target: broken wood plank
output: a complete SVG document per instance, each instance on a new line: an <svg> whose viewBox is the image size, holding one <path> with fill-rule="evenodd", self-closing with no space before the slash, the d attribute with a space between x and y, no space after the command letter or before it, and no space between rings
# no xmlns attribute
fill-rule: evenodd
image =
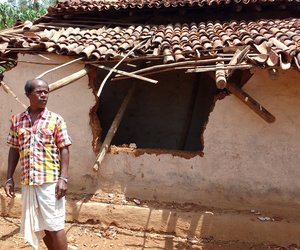
<svg viewBox="0 0 300 250"><path fill-rule="evenodd" d="M36 79L40 79L41 78L47 74L58 69L62 68L75 62L83 59L85 57L82 57L78 58L63 64L53 68L44 72L38 76L37 75Z"/></svg>
<svg viewBox="0 0 300 250"><path fill-rule="evenodd" d="M115 135L120 124L122 118L126 110L130 100L132 98L135 88L136 87L132 87L124 99L114 119L102 144L100 148L99 154L97 156L96 161L93 167L93 171L98 171L103 160L107 152L112 140Z"/></svg>
<svg viewBox="0 0 300 250"><path fill-rule="evenodd" d="M124 70L113 69L109 67L103 65L91 64L94 66L98 68L110 71L113 70L113 72L117 73L121 75L127 76L133 78L134 78L145 81L155 84L159 81L152 79L138 75L134 74L130 72L122 71Z"/></svg>
<svg viewBox="0 0 300 250"><path fill-rule="evenodd" d="M87 74L89 70L86 68L83 69L77 72L59 80L53 83L49 84L49 91L51 92L58 89L63 87L83 77Z"/></svg>
<svg viewBox="0 0 300 250"><path fill-rule="evenodd" d="M9 88L7 84L2 81L0 81L0 84L3 88L5 92L11 94L16 101L20 104L21 104L22 107L26 109L27 109L27 106L23 103L22 103L14 92Z"/></svg>
<svg viewBox="0 0 300 250"><path fill-rule="evenodd" d="M251 96L241 89L234 84L228 82L226 88L234 95L243 102L262 118L269 123L273 123L275 121L275 117L269 112L261 105L254 99Z"/></svg>

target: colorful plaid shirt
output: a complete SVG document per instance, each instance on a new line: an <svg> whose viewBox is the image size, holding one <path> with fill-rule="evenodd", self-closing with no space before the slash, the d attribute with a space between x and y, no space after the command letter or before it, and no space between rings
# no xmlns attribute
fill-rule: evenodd
<svg viewBox="0 0 300 250"><path fill-rule="evenodd" d="M40 185L44 183L55 182L57 181L60 173L60 148L61 148L71 145L71 141L68 135L66 125L62 117L55 113L46 109L41 114L40 113L33 124L32 124L28 109L24 112L11 117L11 126L7 142L10 146L18 149L20 154L21 174L21 183L27 185Z"/></svg>

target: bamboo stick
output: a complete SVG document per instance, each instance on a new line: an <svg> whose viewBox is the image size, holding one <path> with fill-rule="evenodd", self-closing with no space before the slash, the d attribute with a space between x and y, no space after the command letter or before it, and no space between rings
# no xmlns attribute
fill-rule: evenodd
<svg viewBox="0 0 300 250"><path fill-rule="evenodd" d="M78 58L63 64L58 66L46 71L38 76L37 75L36 79L40 79L41 78L47 74L51 72L66 66L71 64L75 62L83 59L85 57L81 57L79 58Z"/></svg>
<svg viewBox="0 0 300 250"><path fill-rule="evenodd" d="M83 77L87 74L89 70L86 68L83 69L77 72L59 80L53 83L49 84L49 88L50 92L51 92L67 85Z"/></svg>
<svg viewBox="0 0 300 250"><path fill-rule="evenodd" d="M132 52L142 45L147 42L147 40L143 40L143 41L139 43L135 46L120 60L110 71L106 76L100 85L100 87L98 91L97 96L99 97L106 82L115 69L129 56Z"/></svg>
<svg viewBox="0 0 300 250"><path fill-rule="evenodd" d="M115 135L120 124L122 118L126 110L130 100L131 99L135 89L135 87L132 87L129 91L127 95L124 99L115 117L107 134L104 141L101 146L94 165L93 168L94 171L98 171L101 164L107 152L112 140Z"/></svg>
<svg viewBox="0 0 300 250"><path fill-rule="evenodd" d="M226 88L234 95L243 102L262 118L269 123L273 123L275 121L275 117L269 112L261 105L254 99L251 96L241 89L234 84L232 83L228 83Z"/></svg>
<svg viewBox="0 0 300 250"><path fill-rule="evenodd" d="M126 76L134 78L145 81L156 84L159 81L155 80L145 77L128 72L126 72L122 70L114 69L107 67L103 65L91 64L94 66L98 68L110 71L113 70L113 72Z"/></svg>
<svg viewBox="0 0 300 250"><path fill-rule="evenodd" d="M7 93L11 94L18 103L21 104L22 107L26 109L27 109L27 106L23 103L22 103L14 92L9 88L7 84L2 81L0 81L0 84Z"/></svg>

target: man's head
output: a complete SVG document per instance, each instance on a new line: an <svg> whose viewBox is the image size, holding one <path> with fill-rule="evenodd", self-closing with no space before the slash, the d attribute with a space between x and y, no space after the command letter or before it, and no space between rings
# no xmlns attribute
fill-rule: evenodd
<svg viewBox="0 0 300 250"><path fill-rule="evenodd" d="M28 97L30 101L30 105L32 109L44 109L46 106L48 99L49 89L48 85L44 80L40 79L33 79L27 81L24 88L26 96Z"/></svg>

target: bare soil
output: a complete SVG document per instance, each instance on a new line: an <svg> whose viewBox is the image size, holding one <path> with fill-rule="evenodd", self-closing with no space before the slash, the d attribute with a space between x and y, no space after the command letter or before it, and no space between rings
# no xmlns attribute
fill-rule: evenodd
<svg viewBox="0 0 300 250"><path fill-rule="evenodd" d="M232 241L217 241L212 238L183 238L168 234L162 234L151 232L134 231L115 227L112 225L106 228L104 228L99 225L71 223L70 222L66 224L66 229L68 240L68 248L72 250L81 249L116 249L125 250L148 249L195 249L212 250L216 249L229 250L290 250L298 250L300 248L295 245L291 245L286 247L264 244L260 244ZM0 249L32 249L29 244L25 243L19 231L20 226L18 218L4 217L0 217ZM41 243L41 249L46 249L43 243Z"/></svg>

